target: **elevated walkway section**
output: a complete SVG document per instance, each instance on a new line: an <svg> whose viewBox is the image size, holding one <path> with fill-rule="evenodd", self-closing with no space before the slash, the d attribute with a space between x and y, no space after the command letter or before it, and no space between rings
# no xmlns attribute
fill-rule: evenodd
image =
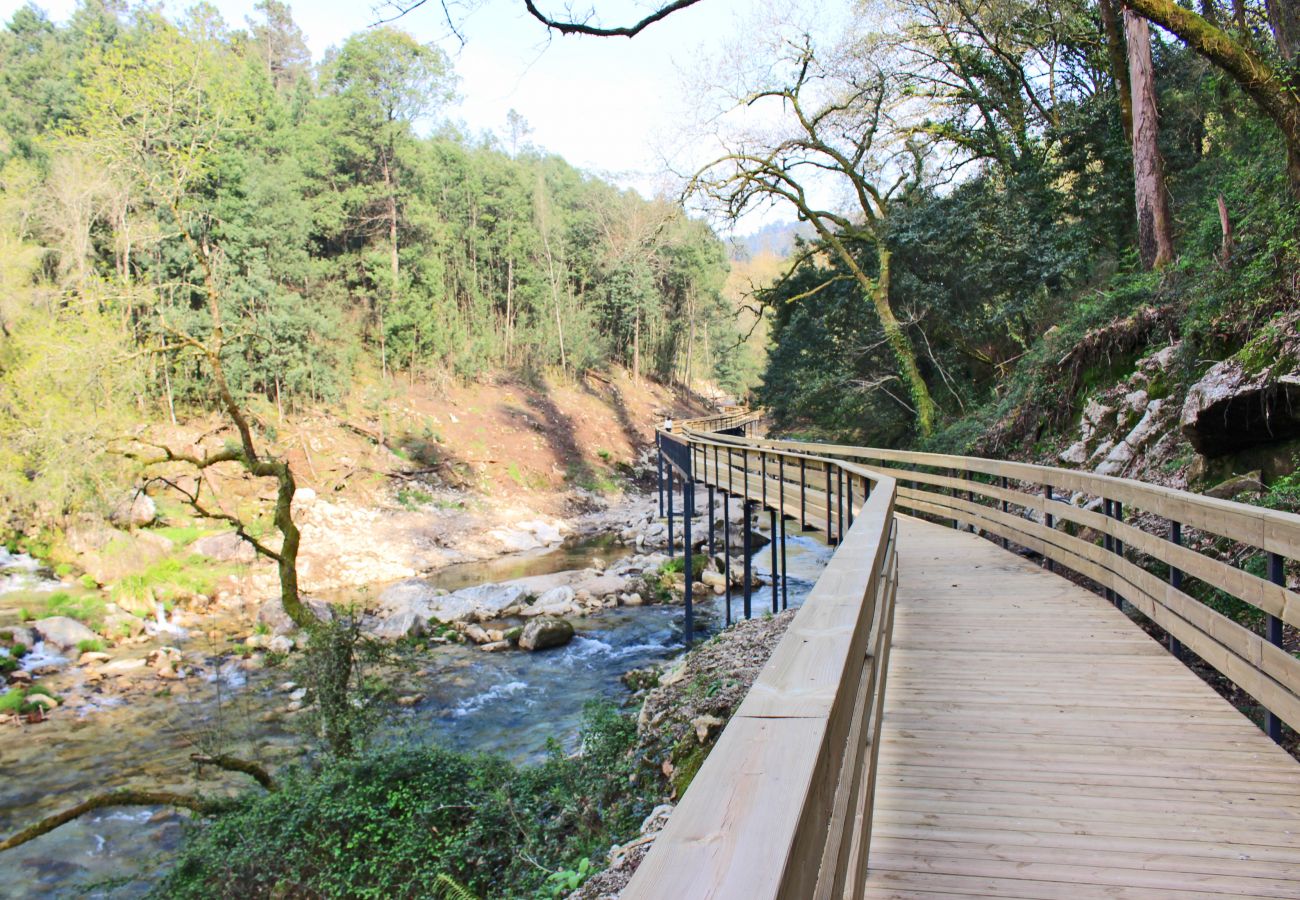
<svg viewBox="0 0 1300 900"><path fill-rule="evenodd" d="M899 514L899 575L874 807L866 897L1153 898L1300 897L1300 764L1107 600L977 536Z"/></svg>

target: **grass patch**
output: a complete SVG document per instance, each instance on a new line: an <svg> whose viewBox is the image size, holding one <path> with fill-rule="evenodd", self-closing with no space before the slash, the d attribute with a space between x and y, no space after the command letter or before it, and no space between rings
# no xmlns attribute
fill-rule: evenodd
<svg viewBox="0 0 1300 900"><path fill-rule="evenodd" d="M93 593L74 595L64 592L56 592L49 597L45 604L44 616L64 616L72 618L96 629L102 626L106 603L101 594Z"/></svg>
<svg viewBox="0 0 1300 900"><path fill-rule="evenodd" d="M78 642L77 647L79 653L96 652L105 652L106 646L103 640L96 638L94 639L86 639Z"/></svg>
<svg viewBox="0 0 1300 900"><path fill-rule="evenodd" d="M155 562L142 572L123 577L112 587L113 600L127 608L137 608L148 601L151 595L166 606L181 598L202 594L207 595L214 593L218 580L231 572L233 567L228 564L219 563L198 555L191 555L183 559L171 557Z"/></svg>
<svg viewBox="0 0 1300 900"><path fill-rule="evenodd" d="M184 526L165 526L151 529L153 533L166 537L176 548L184 548L199 538L215 532L202 528L196 525L188 525Z"/></svg>

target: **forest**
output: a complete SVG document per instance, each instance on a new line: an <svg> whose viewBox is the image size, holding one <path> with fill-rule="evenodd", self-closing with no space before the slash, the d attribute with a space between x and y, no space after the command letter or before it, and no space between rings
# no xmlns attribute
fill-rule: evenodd
<svg viewBox="0 0 1300 900"><path fill-rule="evenodd" d="M59 25L31 5L18 11L0 35L0 219L5 270L0 298L0 500L11 532L46 524L92 503L123 470L104 449L105 435L138 421L182 419L211 407L214 392L197 347L214 334L207 292L218 292L224 371L238 397L262 399L282 414L340 400L358 374L432 384L473 381L495 372L568 377L614 364L669 383L704 379L739 388L733 359L720 350L736 342L738 325L720 292L727 273L726 252L709 227L668 200L649 201L580 171L528 143L529 124L515 113L497 134L466 135L449 119L457 81L446 53L389 25L360 32L315 65L286 4L265 0L245 29L231 26L202 4L175 22L152 9L91 1Z"/></svg>
<svg viewBox="0 0 1300 900"><path fill-rule="evenodd" d="M869 65L835 47L802 46L760 88L786 100L808 90L807 113L763 162L826 160L855 202L848 218L805 207L801 217L822 224L786 276L758 297L771 317L772 347L757 397L783 427L869 444L1028 457L1055 463L1089 398L1123 382L1141 359L1172 345L1175 361L1160 394L1179 401L1215 361L1247 358L1250 372L1276 365L1275 377L1293 368L1296 319L1297 218L1295 161L1296 7L1290 3L1175 3L1063 2L1007 4L910 0L901 5L901 32L855 36L856 47L875 47ZM737 173L760 165L728 161L703 186L728 204L749 200L735 186ZM870 124L862 135L816 133L817 123L853 115ZM1282 414L1275 438L1295 431ZM1185 444L1172 464L1187 466Z"/></svg>

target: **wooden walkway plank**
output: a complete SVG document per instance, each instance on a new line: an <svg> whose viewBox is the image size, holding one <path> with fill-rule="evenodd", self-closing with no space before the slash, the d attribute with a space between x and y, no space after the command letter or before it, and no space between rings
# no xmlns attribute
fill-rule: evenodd
<svg viewBox="0 0 1300 900"><path fill-rule="evenodd" d="M1300 897L1300 765L1107 601L973 535L900 515L898 598L881 743L867 897L1169 898Z"/></svg>

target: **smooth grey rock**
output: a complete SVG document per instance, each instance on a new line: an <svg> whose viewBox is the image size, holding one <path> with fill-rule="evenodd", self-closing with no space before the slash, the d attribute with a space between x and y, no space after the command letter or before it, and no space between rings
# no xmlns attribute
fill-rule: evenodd
<svg viewBox="0 0 1300 900"><path fill-rule="evenodd" d="M565 645L574 638L574 627L565 619L547 616L532 619L525 627L519 639L520 649L535 651Z"/></svg>
<svg viewBox="0 0 1300 900"><path fill-rule="evenodd" d="M198 538L190 547L192 552L215 560L227 562L252 563L258 555L252 545L232 531Z"/></svg>
<svg viewBox="0 0 1300 900"><path fill-rule="evenodd" d="M79 642L97 640L99 636L87 626L76 620L66 616L55 616L36 620L31 627L40 639L47 643L64 650L75 648Z"/></svg>
<svg viewBox="0 0 1300 900"><path fill-rule="evenodd" d="M122 500L114 509L110 515L110 520L117 524L135 528L146 526L154 522L157 517L157 507L153 500L146 494L140 491Z"/></svg>
<svg viewBox="0 0 1300 900"><path fill-rule="evenodd" d="M379 620L367 628L367 632L374 638L382 640L398 640L406 637L417 636L423 633L427 622L411 610L405 610Z"/></svg>

